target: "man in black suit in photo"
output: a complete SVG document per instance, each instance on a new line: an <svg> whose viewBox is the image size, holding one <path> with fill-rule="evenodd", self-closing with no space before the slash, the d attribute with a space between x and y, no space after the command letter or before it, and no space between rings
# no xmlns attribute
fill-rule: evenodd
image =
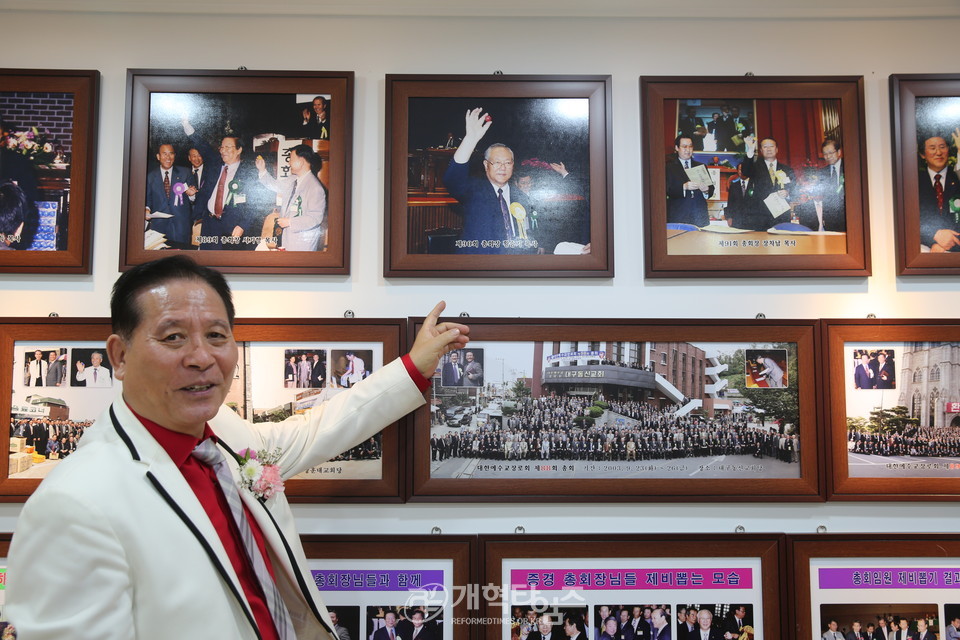
<svg viewBox="0 0 960 640"><path fill-rule="evenodd" d="M845 209L845 193L843 169L843 153L840 141L832 139L825 139L821 146L822 153L827 165L812 172L815 183L813 187L813 198L797 208L799 223L815 231L836 231L841 232L846 230ZM820 207L819 213L817 209L818 203Z"/></svg>
<svg viewBox="0 0 960 640"><path fill-rule="evenodd" d="M960 180L953 169L949 165L950 147L943 136L933 135L925 139L920 146L919 153L926 166L919 171L918 186L920 229L920 244L929 247L931 253L960 251L960 204L957 200L960 196Z"/></svg>
<svg viewBox="0 0 960 640"><path fill-rule="evenodd" d="M741 170L743 175L753 180L754 196L762 202L773 193L777 193L786 200L790 201L795 183L794 169L778 161L778 142L770 136L759 140L759 158L755 155L758 150L756 141L752 136L746 140L747 157L741 164ZM767 213L770 217L770 223L767 228L771 227L776 224L790 221L790 211L785 212L774 218L767 208Z"/></svg>
<svg viewBox="0 0 960 640"><path fill-rule="evenodd" d="M708 226L710 221L707 211L707 200L713 195L715 186L711 183L697 182L691 181L686 173L687 169L703 165L703 163L693 160L694 145L691 138L679 136L675 140L676 157L667 161L666 170L667 222L690 224L700 227Z"/></svg>
<svg viewBox="0 0 960 640"><path fill-rule="evenodd" d="M543 614L537 618L537 630L530 632L526 640L561 640L563 634L553 623L550 614Z"/></svg>

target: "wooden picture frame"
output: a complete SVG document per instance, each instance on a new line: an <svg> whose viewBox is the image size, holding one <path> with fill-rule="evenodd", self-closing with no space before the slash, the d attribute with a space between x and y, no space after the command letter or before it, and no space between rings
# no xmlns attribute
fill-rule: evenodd
<svg viewBox="0 0 960 640"><path fill-rule="evenodd" d="M956 175L956 167L948 164L951 158L956 156L955 120L946 110L960 103L960 74L892 74L890 78L891 111L893 132L894 200L897 271L899 275L957 275L960 271L960 248L950 240L933 238L939 230L960 231L960 182ZM941 171L945 191L938 202L935 192L935 184L928 169ZM928 153L926 148L928 142L935 142Z"/></svg>
<svg viewBox="0 0 960 640"><path fill-rule="evenodd" d="M384 276L391 277L609 277L613 276L612 155L611 76L482 76L386 75L385 241ZM509 147L498 151L508 165L491 179L486 175L485 149L496 142ZM482 124L482 136L477 143L466 131L466 118ZM492 180L499 184L510 201L498 205ZM454 163L458 150L467 158ZM447 175L449 167L463 168Z"/></svg>
<svg viewBox="0 0 960 640"><path fill-rule="evenodd" d="M0 69L0 119L4 120L7 137L0 140L3 167L0 171L0 184L8 179L16 182L25 199L21 231L0 229L0 245L5 249L9 245L16 251L0 251L0 273L90 274L91 258L96 147L97 143L100 73L94 70Z"/></svg>
<svg viewBox="0 0 960 640"><path fill-rule="evenodd" d="M642 114L646 276L651 278L865 276L871 274L868 210L863 78L859 76L787 77L647 77L640 80ZM763 167L764 142L771 140L776 170ZM826 150L834 161L841 157L839 176L824 161ZM693 163L686 172L678 160L682 154Z"/></svg>
<svg viewBox="0 0 960 640"><path fill-rule="evenodd" d="M784 537L780 534L566 535L523 535L508 536L480 535L482 584L503 585L511 590L501 595L501 602L484 602L483 616L488 619L514 618L516 613L500 604L520 605L522 611L528 602L518 597L530 586L530 580L516 580L534 573L541 584L530 592L530 600L536 599L537 608L549 613L587 609L586 627L589 637L598 637L596 622L599 605L650 606L665 605L672 608L668 619L672 638L677 636L677 607L695 603L714 612L741 604L749 611L748 623L756 624L758 638L791 637L783 634L786 624L784 590L786 582ZM489 625L481 637L490 640L507 640L510 636L505 623ZM719 628L723 621L719 612L713 623ZM546 578L553 576L553 587L548 586ZM619 577L623 584L618 587L613 581ZM737 586L731 575L743 580ZM628 584L632 573L634 584Z"/></svg>
<svg viewBox="0 0 960 640"><path fill-rule="evenodd" d="M24 501L56 463L44 455L27 465L20 449L37 444L29 440L46 438L33 432L30 419L45 416L69 420L77 436L113 402L121 385L112 379L108 360L101 356L109 384L79 375L77 363L92 364L93 351L101 351L112 329L107 318L0 319L0 358L13 365L0 368L0 387L13 391L0 400L0 414L24 419L4 422L7 436L17 435L17 452L0 462L0 501ZM280 419L336 392L330 379L335 377L339 387L346 351L352 351L364 361L364 374L374 371L403 354L405 321L400 319L344 320L236 319L234 333L240 352L236 374L225 402L247 420ZM401 423L387 426L369 446L366 442L284 483L289 502L401 502L405 463ZM321 388L288 383L284 365L289 357L311 361L314 353L326 378ZM67 373L55 394L35 393L35 373L41 377L44 392L53 362L62 362ZM38 350L47 366L30 364Z"/></svg>
<svg viewBox="0 0 960 640"><path fill-rule="evenodd" d="M960 615L960 605L955 595L960 576L960 544L952 534L805 534L787 536L789 582L790 632L783 637L820 638L827 629L825 622L817 628L815 621L832 617L845 622L860 619L864 630L869 622L878 626L878 618L868 619L866 615L893 614L909 618L910 632L916 634L915 618L930 616L931 629L944 639L946 627L954 616Z"/></svg>
<svg viewBox="0 0 960 640"><path fill-rule="evenodd" d="M346 605L327 594L329 577L335 577L337 586L354 593L358 591L390 591L389 586L397 587L392 591L409 590L409 608L434 603L427 607L427 627L436 632L432 637L438 640L471 640L474 625L467 623L474 608L477 540L476 536L434 535L301 535L301 541L315 576L315 583L322 593L327 608L337 608L339 618L344 619L342 607L351 606L362 610L363 604ZM426 563L434 568L415 578L408 577L404 586L397 586L394 580L402 572L415 573ZM351 637L370 637L364 627L357 636L351 632ZM398 605L402 603L376 601L374 605ZM371 585L367 578L376 575L377 585ZM448 581L436 581L441 571ZM332 562L334 566L321 574L320 567L327 568ZM365 600L362 595L355 600Z"/></svg>
<svg viewBox="0 0 960 640"><path fill-rule="evenodd" d="M351 179L353 128L353 72L313 71L127 70L126 136L120 270L160 257L155 248L189 250L197 261L229 273L267 273L343 275L349 273ZM169 144L175 153L169 187L162 185L160 147ZM203 162L203 174L195 180L188 158L193 147ZM240 136L240 155L233 139L226 157L214 148L232 135ZM235 163L239 157L239 169L231 169L221 187L219 179L224 162ZM258 176L257 157L264 159L267 178ZM292 178L302 167L305 172L294 189ZM307 144L309 153L296 154L297 144ZM199 191L190 195L195 181L200 183ZM294 166L292 154L305 161Z"/></svg>
<svg viewBox="0 0 960 640"><path fill-rule="evenodd" d="M951 377L960 366L954 355L960 345L960 322L949 320L856 320L826 319L822 321L823 344L824 434L829 461L828 500L960 500L960 484L956 483L954 463L942 460L954 446L942 430L960 421L957 391Z"/></svg>
<svg viewBox="0 0 960 640"><path fill-rule="evenodd" d="M819 459L814 351L816 320L755 321L733 320L530 319L470 318L470 346L444 357L433 378L432 400L413 413L410 501L528 501L533 494L541 501L666 501L693 496L723 501L816 501L824 498ZM679 402L686 412L696 409L728 418L730 424L714 423L715 441L686 432L694 421L691 417L676 428L668 427L667 413ZM779 370L781 388L739 388L759 381L762 370ZM739 401L722 397L731 383L738 385ZM410 318L408 334L413 337L423 319ZM483 379L468 378L479 363ZM659 423L656 434L637 425ZM460 368L459 383L451 378L455 367ZM743 412L748 404L764 412Z"/></svg>

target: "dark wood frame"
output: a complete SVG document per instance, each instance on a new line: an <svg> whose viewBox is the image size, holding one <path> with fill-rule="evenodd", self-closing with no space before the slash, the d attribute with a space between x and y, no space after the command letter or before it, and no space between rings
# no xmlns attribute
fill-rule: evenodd
<svg viewBox="0 0 960 640"><path fill-rule="evenodd" d="M943 534L807 534L803 535L788 535L786 540L787 558L787 569L791 576L787 601L793 605L789 608L790 619L785 638L818 638L822 634L810 628L811 609L810 562L811 558L883 558L898 559L903 557L936 559L949 557L960 558L960 544L955 535Z"/></svg>
<svg viewBox="0 0 960 640"><path fill-rule="evenodd" d="M916 97L960 97L960 74L892 74L890 78L891 115L892 119L894 210L897 274L902 275L960 275L960 253L936 254L920 253L920 224L918 192L919 164L916 113ZM949 136L950 131L944 131L943 136Z"/></svg>
<svg viewBox="0 0 960 640"><path fill-rule="evenodd" d="M612 117L612 81L610 76L415 75L391 75L386 76L384 276L391 277L608 277L613 276ZM409 99L419 97L467 98L478 97L478 104L484 98L590 98L589 157L590 163L589 190L591 255L583 256L544 255L411 254L408 250L408 179Z"/></svg>
<svg viewBox="0 0 960 640"><path fill-rule="evenodd" d="M474 612L468 610L469 599L466 595L468 585L475 583L474 577L477 573L477 537L453 535L349 535L300 535L307 559L327 559L340 560L349 558L379 560L451 559L453 563L454 596L463 595L454 606L454 617L465 620ZM454 640L471 640L473 624L457 624L451 620ZM457 594L456 589L464 589L463 594Z"/></svg>
<svg viewBox="0 0 960 640"><path fill-rule="evenodd" d="M405 321L401 319L309 320L285 319L236 319L234 335L238 343L247 341L346 342L364 341L383 343L383 365L405 353ZM404 424L402 420L382 430L382 477L377 480L293 480L285 483L286 498L292 503L353 502L402 502L401 492L406 471ZM0 362L13 363L15 342L32 340L45 341L105 341L112 331L108 318L0 318ZM4 456L0 462L0 502L23 502L41 482L37 479L9 478L8 457ZM13 389L13 366L0 367L0 389ZM0 416L10 416L11 395L0 396ZM9 419L0 422L0 437L9 437Z"/></svg>
<svg viewBox="0 0 960 640"><path fill-rule="evenodd" d="M912 320L908 319L874 320L822 319L821 379L824 414L822 421L828 470L827 493L829 500L880 500L884 501L949 500L960 500L960 483L949 477L907 478L900 477L878 478L850 478L849 473L846 432L846 381L844 377L844 342L921 342L960 341L960 321L948 320Z"/></svg>
<svg viewBox="0 0 960 640"><path fill-rule="evenodd" d="M100 72L95 70L0 69L0 80L4 91L46 91L74 93L72 149L72 161L70 165L69 224L66 249L61 251L0 251L0 273L91 274L92 231L94 215L93 198L96 163L96 149L98 138L98 120Z"/></svg>
<svg viewBox="0 0 960 640"><path fill-rule="evenodd" d="M621 558L681 558L744 557L761 559L761 574L758 578L762 585L764 627L761 632L763 638L785 638L786 616L780 614L787 609L785 599L787 583L785 541L783 534L717 534L695 535L691 534L595 535L524 535L507 536L480 535L480 563L482 584L509 585L502 573L502 563L504 559L527 558L588 558L592 559ZM491 640L497 640L501 637L499 625L491 625L481 637ZM487 618L498 618L502 614L486 601L481 615ZM675 620L671 619L672 629L676 629ZM679 601L679 594L672 604Z"/></svg>
<svg viewBox="0 0 960 640"><path fill-rule="evenodd" d="M797 342L801 422L799 478L745 479L650 479L618 478L559 479L463 479L430 477L430 407L422 407L413 413L413 434L408 455L412 473L408 476L410 501L431 502L469 501L492 502L529 502L532 496L546 502L593 501L620 502L661 502L693 497L721 501L823 501L825 494L825 484L820 470L824 464L819 460L815 352L817 320L716 320L711 322L678 319L650 320L614 319L540 319L470 318L471 341L509 341L606 340L726 342ZM424 319L410 318L408 324L408 341L412 339Z"/></svg>
<svg viewBox="0 0 960 640"><path fill-rule="evenodd" d="M344 275L350 272L350 215L352 184L353 106L354 73L342 71L248 71L127 69L123 195L123 212L121 217L120 270L163 256L158 251L143 249L143 211L145 199L150 118L150 93L156 92L247 94L331 94L331 108L330 170L327 199L328 247L324 252L290 251L194 251L190 254L199 262L229 273L259 273ZM244 158L249 161L254 150L244 149Z"/></svg>
<svg viewBox="0 0 960 640"><path fill-rule="evenodd" d="M853 276L871 275L863 80L862 76L778 77L709 77L649 76L640 79L644 191L645 266L647 277L654 278ZM841 128L845 133L843 143L844 175L846 194L847 250L846 254L760 255L669 255L667 251L665 168L663 149L665 100L700 98L774 99L788 98L809 99L839 99L841 103Z"/></svg>

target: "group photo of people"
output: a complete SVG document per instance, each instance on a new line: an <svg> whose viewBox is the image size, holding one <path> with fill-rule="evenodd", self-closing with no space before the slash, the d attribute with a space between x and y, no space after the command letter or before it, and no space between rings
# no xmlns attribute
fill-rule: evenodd
<svg viewBox="0 0 960 640"><path fill-rule="evenodd" d="M820 633L815 640L953 640L960 637L960 616L952 615L948 611L946 629L941 626L937 604L875 604L820 605Z"/></svg>
<svg viewBox="0 0 960 640"><path fill-rule="evenodd" d="M413 253L501 254L585 254L590 252L589 100L585 98L496 98L476 99L450 98L411 98L409 116L408 252Z"/></svg>
<svg viewBox="0 0 960 640"><path fill-rule="evenodd" d="M442 640L443 636L444 622L441 610L419 606L415 607L382 605L382 606L366 606L366 624L364 640ZM342 635L339 640L345 640Z"/></svg>
<svg viewBox="0 0 960 640"><path fill-rule="evenodd" d="M880 349L874 350L856 349L852 352L855 364L853 384L856 390L881 389L896 389L896 366L894 349Z"/></svg>
<svg viewBox="0 0 960 640"><path fill-rule="evenodd" d="M780 230L798 233L842 233L846 231L843 149L843 138L840 129L839 100L817 99L758 99L754 100L710 98L666 101L673 121L664 131L664 149L666 153L666 196L668 229L679 231L691 229L757 231Z"/></svg>
<svg viewBox="0 0 960 640"><path fill-rule="evenodd" d="M150 123L144 206L144 249L275 251L324 251L327 245L330 114L335 107L329 95L286 94L154 93L150 97Z"/></svg>

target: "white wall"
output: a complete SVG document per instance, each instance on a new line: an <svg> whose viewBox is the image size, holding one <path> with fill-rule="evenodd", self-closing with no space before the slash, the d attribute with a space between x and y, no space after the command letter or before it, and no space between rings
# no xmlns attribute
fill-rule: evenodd
<svg viewBox="0 0 960 640"><path fill-rule="evenodd" d="M956 72L955 45L960 19L717 19L568 18L241 16L232 15L83 13L5 10L0 60L3 67L90 68L102 71L99 144L97 155L93 276L0 275L1 316L44 316L53 310L63 316L108 315L109 290L118 273L125 79L126 68L317 69L356 71L351 275L347 277L230 276L240 316L340 317L349 308L360 317L400 317L425 314L437 299L445 298L451 314L584 317L598 308L614 309L617 317L733 318L765 313L768 318L864 317L957 317L960 302L958 278L899 278L895 277L888 77L891 73ZM613 74L615 279L505 280L386 279L382 278L384 81L385 73L487 74L499 69L508 74ZM640 159L639 75L740 75L749 72L759 75L864 75L873 274L870 278L644 280L642 273L642 191ZM522 524L528 532L731 531L740 523L749 531L811 532L824 523L830 531L947 531L956 529L952 505L940 503L805 504L679 505L598 504L582 505L466 505L306 506L297 508L302 532L371 532L426 533L436 524L446 533L507 532ZM19 505L0 505L0 531L12 530ZM602 303L580 308L565 301L587 299ZM897 521L876 514L899 512ZM930 43L938 43L935 57L928 54Z"/></svg>

